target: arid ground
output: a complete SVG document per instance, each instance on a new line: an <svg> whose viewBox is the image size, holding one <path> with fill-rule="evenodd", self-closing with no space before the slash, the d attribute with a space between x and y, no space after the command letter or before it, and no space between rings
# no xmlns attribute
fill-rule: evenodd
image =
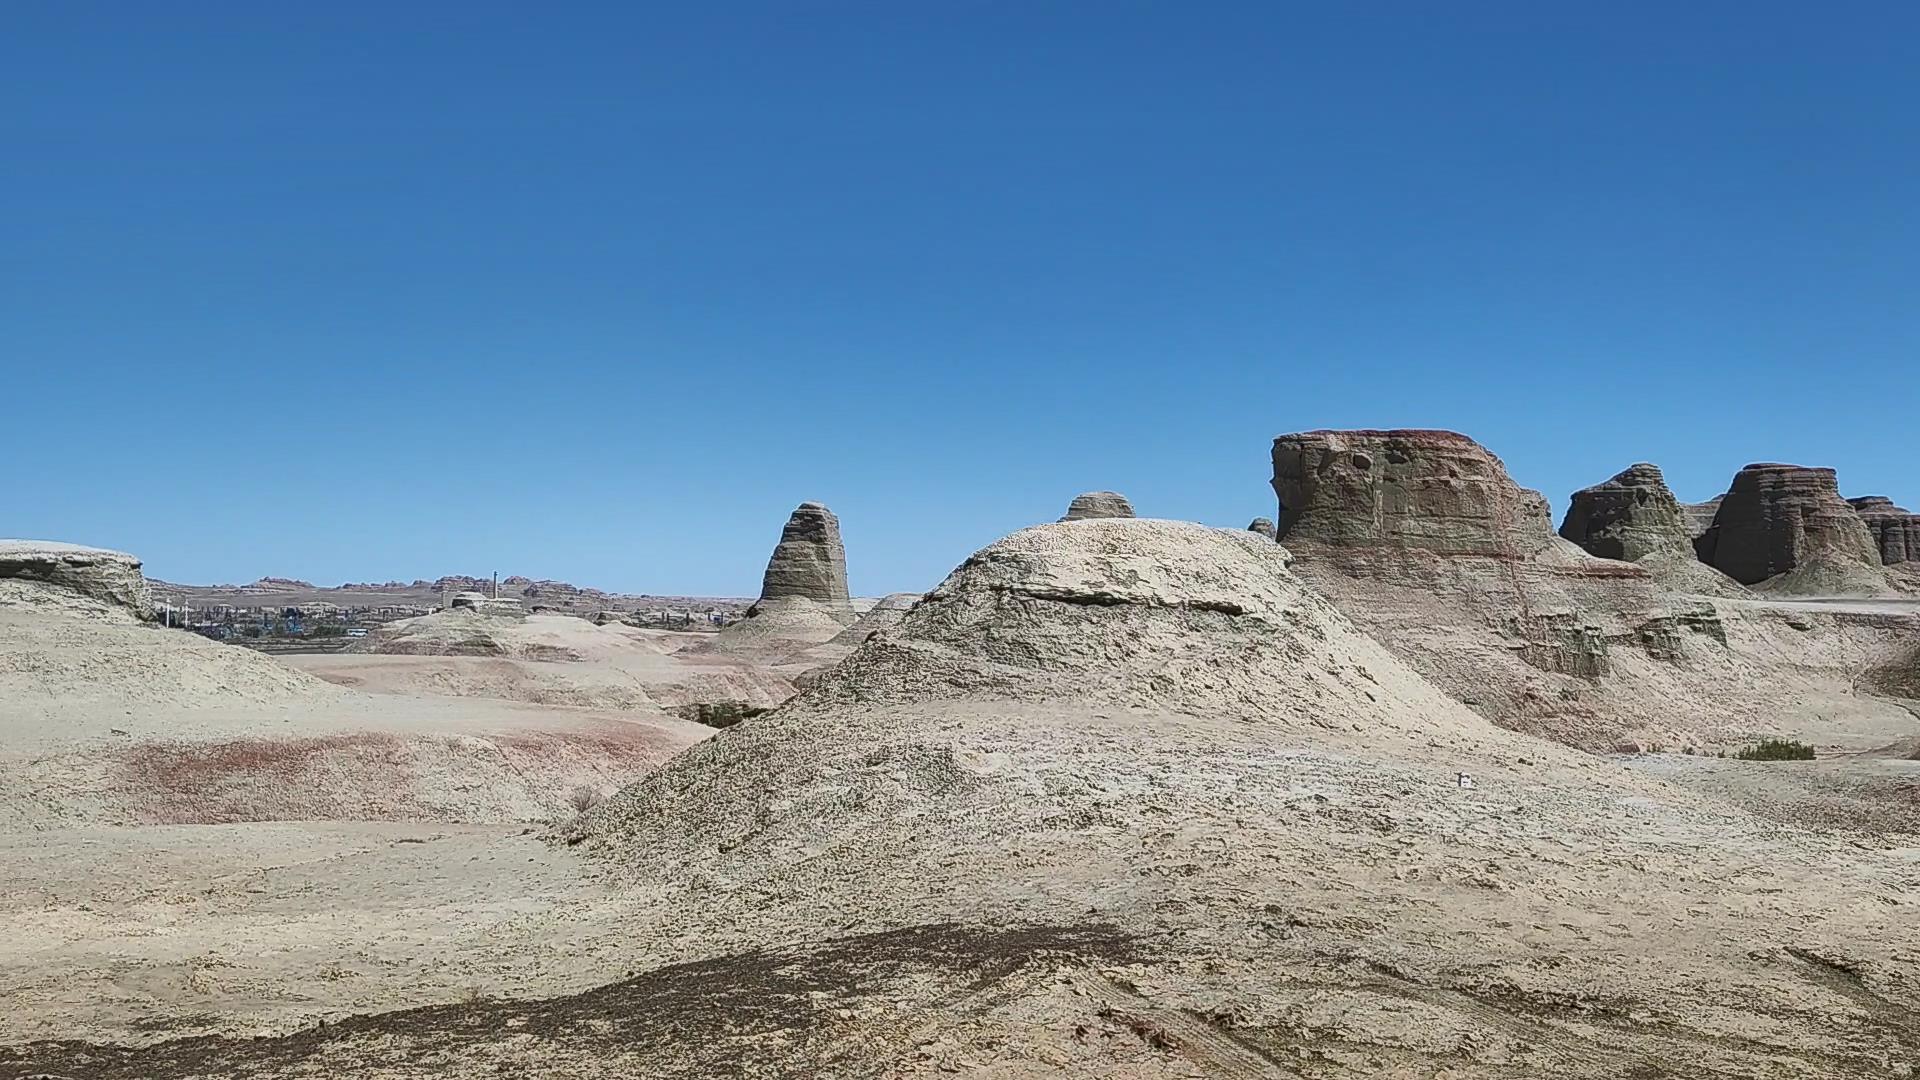
<svg viewBox="0 0 1920 1080"><path fill-rule="evenodd" d="M864 604L847 595L838 520L814 503L795 511L749 617L718 635L675 634L566 616L444 611L391 625L345 653L274 658L153 625L140 609L137 560L87 549L10 548L0 600L0 1077L895 1077L1900 1077L1920 1065L1920 601L1870 547L1809 539L1792 583L1750 587L1694 556L1681 512L1594 527L1631 558L1602 558L1549 529L1490 454L1455 435L1364 432L1276 441L1277 533L1147 519L1098 492L1070 520L1023 529L979 551L929 592ZM1744 760L1764 738L1800 743L1812 760ZM1735 512L1720 511L1722 552L1743 543Z"/></svg>

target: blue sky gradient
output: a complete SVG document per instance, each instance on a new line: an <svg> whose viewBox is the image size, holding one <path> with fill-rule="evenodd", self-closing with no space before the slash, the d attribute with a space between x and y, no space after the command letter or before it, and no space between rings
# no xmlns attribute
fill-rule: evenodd
<svg viewBox="0 0 1920 1080"><path fill-rule="evenodd" d="M791 506L815 498L840 514L856 592L922 589L993 537L1058 515L1076 491L1115 487L1147 514L1237 526L1272 511L1266 455L1273 434L1317 427L1434 426L1473 434L1555 502L1639 459L1661 463L1682 499L1710 498L1747 461L1833 465L1846 491L1920 504L1912 435L1920 351L1920 5L1903 4L943 3L145 5L31 1L9 6L0 46L0 331L9 469L0 533L123 547L170 581L242 581L270 573L330 583L493 571L634 591L750 594Z"/></svg>

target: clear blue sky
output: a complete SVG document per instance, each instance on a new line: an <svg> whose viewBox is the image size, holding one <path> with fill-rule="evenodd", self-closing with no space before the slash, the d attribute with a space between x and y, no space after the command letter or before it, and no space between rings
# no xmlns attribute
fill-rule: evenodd
<svg viewBox="0 0 1920 1080"><path fill-rule="evenodd" d="M20 1L8 5L0 51L0 360L6 404L0 533L124 547L171 581L239 581L270 573L331 582L501 571L627 590L750 594L791 506L815 498L840 513L856 592L925 588L996 535L1058 515L1078 490L1115 487L1147 514L1237 526L1272 510L1266 455L1273 434L1326 426L1438 426L1473 434L1555 502L1639 459L1659 462L1683 499L1709 498L1751 459L1834 465L1846 490L1920 503L1914 436L1920 369L1920 4L1903 3L1213 3L157 4Z"/></svg>

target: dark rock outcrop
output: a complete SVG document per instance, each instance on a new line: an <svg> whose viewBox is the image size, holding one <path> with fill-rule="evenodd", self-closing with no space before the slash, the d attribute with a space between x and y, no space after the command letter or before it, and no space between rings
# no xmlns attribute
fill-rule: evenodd
<svg viewBox="0 0 1920 1080"><path fill-rule="evenodd" d="M1276 538L1284 543L1307 542L1335 547L1417 549L1444 556L1529 557L1553 544L1546 501L1538 492L1517 487L1498 458L1467 436L1439 430L1325 430L1279 436L1272 445L1273 487L1280 503Z"/></svg>
<svg viewBox="0 0 1920 1080"><path fill-rule="evenodd" d="M1882 563L1888 566L1920 562L1920 515L1898 506L1885 496L1867 496L1847 500L1867 527L1879 552Z"/></svg>
<svg viewBox="0 0 1920 1080"><path fill-rule="evenodd" d="M801 504L790 516L766 568L758 607L772 601L798 599L845 607L850 600L843 547L838 520L832 512L819 503L807 502Z"/></svg>
<svg viewBox="0 0 1920 1080"><path fill-rule="evenodd" d="M1110 491L1096 491L1079 494L1072 500L1062 521L1069 521L1098 518L1132 518L1136 516L1131 504L1123 494Z"/></svg>
<svg viewBox="0 0 1920 1080"><path fill-rule="evenodd" d="M15 582L56 595L94 602L146 619L152 618L152 607L140 560L127 553L49 541L25 540L0 540L0 582Z"/></svg>
<svg viewBox="0 0 1920 1080"><path fill-rule="evenodd" d="M1721 502L1712 525L1695 543L1700 559L1743 584L1753 585L1779 575L1816 565L1877 567L1882 563L1872 535L1859 514L1839 494L1836 474L1832 469L1773 463L1750 464L1738 472Z"/></svg>
<svg viewBox="0 0 1920 1080"><path fill-rule="evenodd" d="M1658 466L1639 462L1600 484L1577 491L1571 496L1569 508L1558 534L1598 557L1633 562L1657 552L1691 552L1693 535L1683 509L1666 484Z"/></svg>
<svg viewBox="0 0 1920 1080"><path fill-rule="evenodd" d="M1273 521L1263 517L1259 517L1252 520L1247 527L1247 531L1253 532L1269 539L1275 538L1276 528Z"/></svg>

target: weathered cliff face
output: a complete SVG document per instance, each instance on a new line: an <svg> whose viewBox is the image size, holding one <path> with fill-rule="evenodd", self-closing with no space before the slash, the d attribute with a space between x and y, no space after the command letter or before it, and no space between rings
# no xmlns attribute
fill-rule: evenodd
<svg viewBox="0 0 1920 1080"><path fill-rule="evenodd" d="M1835 567L1879 567L1882 558L1862 517L1839 494L1836 474L1832 469L1759 462L1742 468L1722 499L1713 523L1695 544L1700 559L1743 584L1754 585L1783 574L1820 565Z"/></svg>
<svg viewBox="0 0 1920 1080"><path fill-rule="evenodd" d="M103 612L144 620L152 618L152 607L140 560L131 554L50 541L24 540L0 540L0 586L0 599L11 598L25 602L71 600L83 605L98 605Z"/></svg>
<svg viewBox="0 0 1920 1080"><path fill-rule="evenodd" d="M790 516L766 568L759 602L797 599L832 605L846 606L850 597L846 573L845 556L838 520L832 512L819 503L808 502L800 505Z"/></svg>
<svg viewBox="0 0 1920 1080"><path fill-rule="evenodd" d="M1475 441L1457 433L1433 430L1310 431L1276 437L1272 447L1273 487L1280 503L1276 537L1285 544L1311 543L1343 548L1415 549L1443 556L1531 557L1552 545L1545 497L1514 484L1500 460Z"/></svg>
<svg viewBox="0 0 1920 1080"><path fill-rule="evenodd" d="M1885 496L1868 496L1848 500L1871 534L1883 564L1890 566L1920 562L1920 516L1897 505Z"/></svg>
<svg viewBox="0 0 1920 1080"><path fill-rule="evenodd" d="M1128 499L1121 493L1109 491L1096 491L1079 494L1072 500L1066 513L1060 520L1067 521L1101 518L1132 518L1137 516Z"/></svg>
<svg viewBox="0 0 1920 1080"><path fill-rule="evenodd" d="M1618 539L1621 553L1647 549L1646 564L1599 558L1551 531L1543 497L1514 483L1497 457L1464 435L1428 431L1308 432L1276 438L1273 450L1274 488L1283 506L1278 538L1296 558L1292 567L1362 627L1446 691L1500 724L1582 745L1609 746L1625 732L1693 725L1716 715L1713 696L1693 692L1693 672L1725 666L1729 649L1715 613L1668 563L1720 578L1693 559L1684 513L1652 469L1627 470L1601 499L1587 500L1592 532ZM1602 501L1619 511L1600 514Z"/></svg>
<svg viewBox="0 0 1920 1080"><path fill-rule="evenodd" d="M1710 528L1724 498L1723 495L1701 503L1681 503L1681 507L1691 539L1696 543Z"/></svg>
<svg viewBox="0 0 1920 1080"><path fill-rule="evenodd" d="M1681 505L1667 486L1658 466L1639 462L1605 482L1574 493L1558 534L1594 555L1608 559L1636 561L1656 552L1693 552L1693 535Z"/></svg>

